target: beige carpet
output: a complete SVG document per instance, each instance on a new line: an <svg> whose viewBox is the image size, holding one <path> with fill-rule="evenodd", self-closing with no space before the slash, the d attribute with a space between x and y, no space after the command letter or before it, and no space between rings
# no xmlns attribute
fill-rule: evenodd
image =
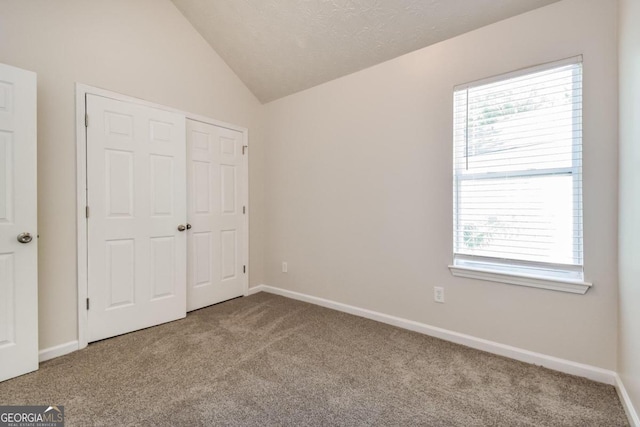
<svg viewBox="0 0 640 427"><path fill-rule="evenodd" d="M196 425L303 426L307 425L458 426L627 426L625 415L613 387L529 365L346 314L273 295L262 293L192 312L186 319L96 343L84 350L43 363L39 371L0 384L0 404L64 405L68 426L100 425L189 426Z"/></svg>

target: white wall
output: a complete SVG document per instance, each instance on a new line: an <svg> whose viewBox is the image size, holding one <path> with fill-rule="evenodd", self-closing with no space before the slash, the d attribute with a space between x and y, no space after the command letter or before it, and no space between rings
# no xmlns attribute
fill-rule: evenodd
<svg viewBox="0 0 640 427"><path fill-rule="evenodd" d="M265 129L266 233L265 272L267 284L425 323L538 352L610 369L616 368L617 290L617 71L616 3L609 0L565 0L401 57L266 105ZM452 90L455 85L541 63L578 55L584 54L584 230L586 278L595 285L585 296L451 277L447 267L452 257ZM447 302L442 305L433 303L433 285L444 285ZM288 262L289 274L280 273L282 260Z"/></svg>
<svg viewBox="0 0 640 427"><path fill-rule="evenodd" d="M262 283L262 158L260 104L229 68L192 27L169 0L120 0L98 1L74 0L0 0L0 62L35 71L38 75L38 129L39 277L40 349L46 348L77 339L77 323L75 167L75 115L74 82L80 82L248 127L250 136L251 262L250 283Z"/></svg>
<svg viewBox="0 0 640 427"><path fill-rule="evenodd" d="M632 400L636 410L640 410L640 224L640 55L640 0L621 0L619 14L620 35L619 66L620 110L620 204L619 245L620 274L619 351L619 374Z"/></svg>

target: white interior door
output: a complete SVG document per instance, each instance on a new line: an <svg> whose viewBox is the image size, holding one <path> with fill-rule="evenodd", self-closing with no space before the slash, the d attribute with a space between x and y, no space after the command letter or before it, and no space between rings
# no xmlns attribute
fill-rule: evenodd
<svg viewBox="0 0 640 427"><path fill-rule="evenodd" d="M186 193L186 164L185 119L182 115L148 107L88 94L86 104L88 117L87 134L88 270L88 342L94 341L181 318L186 315Z"/></svg>
<svg viewBox="0 0 640 427"><path fill-rule="evenodd" d="M243 147L244 136L241 132L192 120L187 120L188 181L188 214L191 227L188 234L188 274L187 311L193 310L243 295L247 281L246 266L247 237L246 222L246 172L245 151Z"/></svg>
<svg viewBox="0 0 640 427"><path fill-rule="evenodd" d="M38 369L37 240L37 165L36 116L36 73L0 64L0 381Z"/></svg>

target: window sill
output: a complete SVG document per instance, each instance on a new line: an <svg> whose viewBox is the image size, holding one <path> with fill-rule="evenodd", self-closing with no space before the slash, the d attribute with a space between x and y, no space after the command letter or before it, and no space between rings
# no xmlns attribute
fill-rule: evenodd
<svg viewBox="0 0 640 427"><path fill-rule="evenodd" d="M515 285L539 288L564 292L579 294L585 294L593 284L581 281L555 279L532 276L521 274L513 274L493 271L488 269L484 269L449 265L452 276L469 278Z"/></svg>

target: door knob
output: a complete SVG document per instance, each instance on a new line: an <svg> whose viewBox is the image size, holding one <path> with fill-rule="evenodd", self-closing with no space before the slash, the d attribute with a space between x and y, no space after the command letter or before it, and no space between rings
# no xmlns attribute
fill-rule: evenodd
<svg viewBox="0 0 640 427"><path fill-rule="evenodd" d="M30 233L26 232L18 235L17 238L18 242L25 244L31 242L32 240L32 236Z"/></svg>
<svg viewBox="0 0 640 427"><path fill-rule="evenodd" d="M187 224L186 227L187 230L189 230L193 227L192 226L191 224Z"/></svg>
<svg viewBox="0 0 640 427"><path fill-rule="evenodd" d="M185 231L186 227L185 226L181 224L182 225L180 225L177 227L178 231L182 232Z"/></svg>

